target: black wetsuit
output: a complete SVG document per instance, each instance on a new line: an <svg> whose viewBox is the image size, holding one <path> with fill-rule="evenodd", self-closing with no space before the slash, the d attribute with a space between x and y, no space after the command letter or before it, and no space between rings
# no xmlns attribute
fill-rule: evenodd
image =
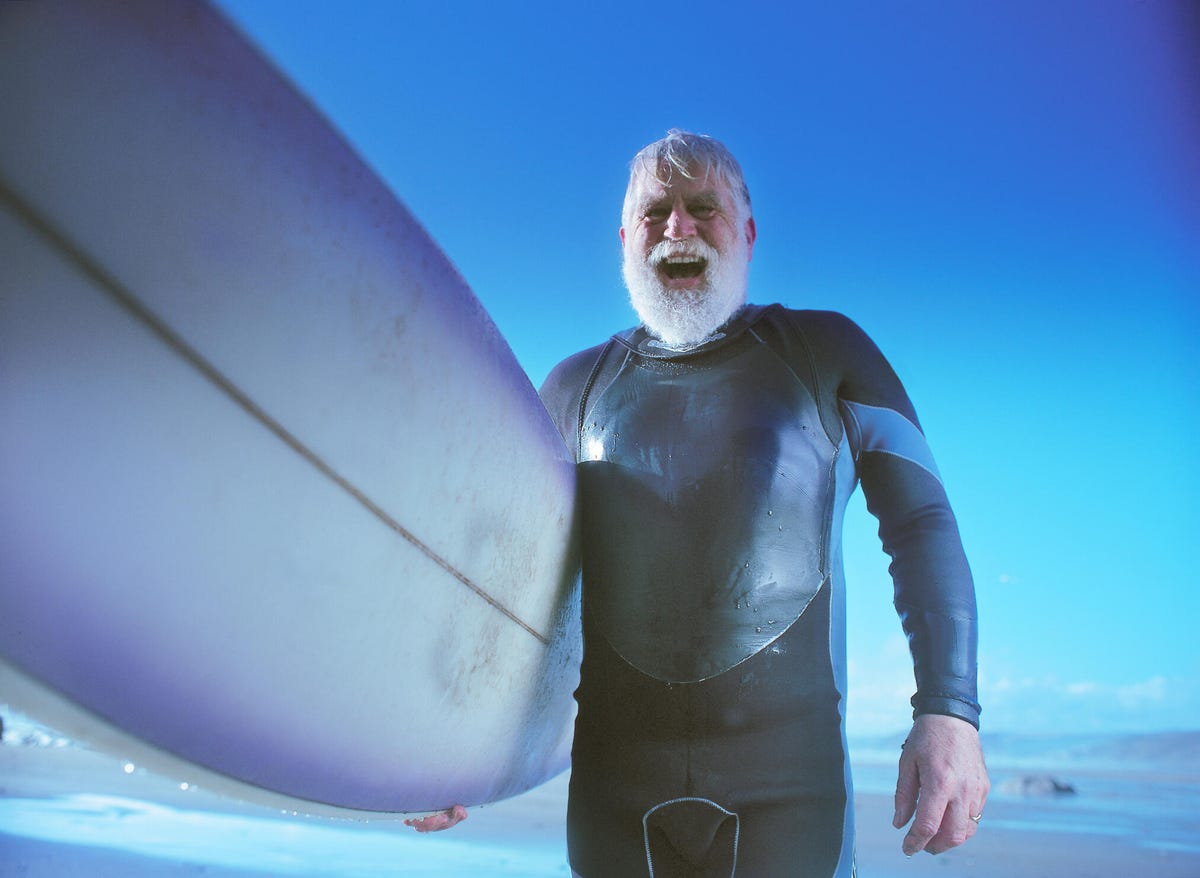
<svg viewBox="0 0 1200 878"><path fill-rule="evenodd" d="M841 878L853 874L853 808L844 730L846 679L841 524L846 501L860 480L892 564L897 609L909 638L916 670L915 712L951 714L977 725L974 592L955 522L911 404L895 374L866 335L842 315L751 306L744 309L711 341L686 353L665 349L642 329L628 331L557 366L542 389L543 399L579 462L584 548L584 651L572 763L568 829L571 866L586 878L717 876Z"/></svg>

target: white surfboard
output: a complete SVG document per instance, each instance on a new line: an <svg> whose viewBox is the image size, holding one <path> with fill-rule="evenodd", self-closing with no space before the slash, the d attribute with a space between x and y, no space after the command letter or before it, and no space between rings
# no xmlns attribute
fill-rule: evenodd
<svg viewBox="0 0 1200 878"><path fill-rule="evenodd" d="M312 811L319 804L372 811L415 811L498 800L538 784L567 765L579 651L571 462L524 373L461 277L400 203L300 95L212 9L200 2L47 2L4 4L0 16L0 700L132 761L238 795Z"/></svg>

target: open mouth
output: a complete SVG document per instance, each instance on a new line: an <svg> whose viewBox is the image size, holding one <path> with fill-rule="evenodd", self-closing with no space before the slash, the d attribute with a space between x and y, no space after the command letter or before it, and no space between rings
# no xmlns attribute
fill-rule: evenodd
<svg viewBox="0 0 1200 878"><path fill-rule="evenodd" d="M699 277L707 267L707 260L700 256L688 255L668 256L658 267L669 279L686 279Z"/></svg>

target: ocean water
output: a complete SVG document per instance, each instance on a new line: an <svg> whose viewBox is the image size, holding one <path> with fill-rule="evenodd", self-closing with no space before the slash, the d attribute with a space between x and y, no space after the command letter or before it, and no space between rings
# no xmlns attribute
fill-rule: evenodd
<svg viewBox="0 0 1200 878"><path fill-rule="evenodd" d="M0 752L0 876L63 878L70 876L198 876L221 878L261 875L356 878L381 875L490 878L494 876L568 876L564 837L566 777L510 801L472 810L470 818L451 832L421 836L394 821L358 822L309 817L235 802L84 748L0 706L6 725ZM1079 740L997 741L989 760L994 786L988 809L988 826L1030 840L1062 833L1073 838L1125 839L1148 853L1194 855L1200 864L1200 762L1195 759L1200 732L1147 751L1145 736ZM896 742L874 740L854 747L856 793L890 798L895 780ZM1052 776L1075 786L1074 795L1025 796L1016 792L1022 777Z"/></svg>

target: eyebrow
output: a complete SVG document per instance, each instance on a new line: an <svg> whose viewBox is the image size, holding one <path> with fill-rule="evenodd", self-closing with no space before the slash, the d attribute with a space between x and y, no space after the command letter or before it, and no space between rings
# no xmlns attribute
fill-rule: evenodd
<svg viewBox="0 0 1200 878"><path fill-rule="evenodd" d="M685 200L686 204L706 203L720 206L721 201L719 193L714 189L706 189L688 196ZM639 198L635 205L638 212L650 207L672 199L665 190L660 190L656 195Z"/></svg>

